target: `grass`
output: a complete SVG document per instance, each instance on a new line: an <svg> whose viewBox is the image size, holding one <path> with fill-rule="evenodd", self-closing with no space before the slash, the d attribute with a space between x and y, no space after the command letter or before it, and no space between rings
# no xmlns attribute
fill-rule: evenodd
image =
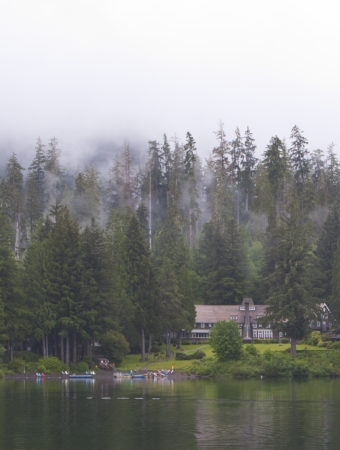
<svg viewBox="0 0 340 450"><path fill-rule="evenodd" d="M164 350L162 347L162 351L157 358L152 354L149 361L140 361L140 354L131 354L126 357L119 366L118 369L123 370L143 370L170 369L173 365L177 371L192 371L195 364L192 363L196 360L175 360L175 353L178 352L193 353L199 349L205 353L207 358L215 358L215 356L210 345L208 344L190 344L186 345L183 345L181 350L171 345L171 351L172 355L170 359L166 359ZM261 354L268 350L276 352L283 352L290 348L290 343L285 344L254 344L257 351ZM301 344L296 346L298 351L307 350L313 350L324 351L324 348L302 344Z"/></svg>

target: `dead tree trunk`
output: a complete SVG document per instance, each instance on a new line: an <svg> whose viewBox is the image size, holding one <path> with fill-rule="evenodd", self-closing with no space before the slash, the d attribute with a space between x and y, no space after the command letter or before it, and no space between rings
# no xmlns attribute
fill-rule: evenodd
<svg viewBox="0 0 340 450"><path fill-rule="evenodd" d="M141 357L142 361L145 361L145 332L143 327L141 330Z"/></svg>
<svg viewBox="0 0 340 450"><path fill-rule="evenodd" d="M69 334L67 334L66 337L66 349L65 362L68 367L70 364L70 343Z"/></svg>
<svg viewBox="0 0 340 450"><path fill-rule="evenodd" d="M75 331L73 334L73 359L72 357L73 363L75 363L77 362L77 337Z"/></svg>
<svg viewBox="0 0 340 450"><path fill-rule="evenodd" d="M62 336L60 336L60 358L62 362L65 362L64 349L64 337Z"/></svg>
<svg viewBox="0 0 340 450"><path fill-rule="evenodd" d="M296 340L295 338L291 338L290 341L291 346L290 353L291 351L291 356L295 357L296 355Z"/></svg>

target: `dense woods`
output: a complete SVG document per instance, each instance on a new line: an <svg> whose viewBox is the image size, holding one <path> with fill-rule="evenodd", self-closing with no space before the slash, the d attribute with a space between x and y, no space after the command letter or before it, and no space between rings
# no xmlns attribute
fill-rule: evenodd
<svg viewBox="0 0 340 450"><path fill-rule="evenodd" d="M15 351L30 348L44 356L55 355L67 364L91 355L98 342L107 356L117 360L129 350L140 351L143 359L147 358L153 346L164 339L169 354L171 338L179 338L194 325L194 303L238 304L244 296L253 297L255 302L269 304L269 321L284 324L284 331L294 340L304 336L317 305L326 300L336 317L340 315L340 204L339 199L340 167L332 144L325 151L309 148L307 139L296 125L292 128L289 143L274 135L261 153L249 128L227 136L222 123L216 134L216 145L205 162L198 156L194 137L188 132L183 143L165 136L161 142L150 141L143 157L126 143L108 162L108 170L99 172L94 163L75 174L61 166L58 141L54 138L46 145L38 138L31 164L24 170L15 153L8 159L0 185L0 340L11 359Z"/></svg>

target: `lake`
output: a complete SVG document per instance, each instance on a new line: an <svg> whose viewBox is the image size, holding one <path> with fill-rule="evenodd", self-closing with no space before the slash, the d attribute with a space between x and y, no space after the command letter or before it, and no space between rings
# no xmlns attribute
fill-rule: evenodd
<svg viewBox="0 0 340 450"><path fill-rule="evenodd" d="M0 381L0 450L73 450L146 449L150 450L201 449L340 449L340 379L311 380L302 382L261 380L226 380L220 381L202 380L174 381L165 379L161 381L125 380L116 382L110 378L102 380L51 380L40 381L6 380Z"/></svg>

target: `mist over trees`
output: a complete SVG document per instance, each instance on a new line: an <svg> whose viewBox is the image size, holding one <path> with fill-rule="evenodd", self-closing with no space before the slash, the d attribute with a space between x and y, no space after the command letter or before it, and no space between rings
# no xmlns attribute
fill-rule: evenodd
<svg viewBox="0 0 340 450"><path fill-rule="evenodd" d="M269 304L270 321L285 322L285 332L293 339L299 339L307 332L310 315L318 303L327 302L336 316L340 316L340 204L339 200L340 166L332 144L326 151L309 149L307 137L294 125L288 144L274 135L260 157L250 128L228 136L222 123L216 133L216 145L205 162L199 157L194 137L188 132L183 143L164 135L161 143L151 139L142 159L127 142L112 156L104 172L92 161L80 171L71 172L61 165L59 142L54 138L46 145L38 138L29 167L23 168L16 154L11 154L0 182L0 338L11 359L15 350L32 348L44 356L55 355L68 364L90 355L98 342L110 357L118 360L127 350L140 351L144 360L154 345L165 339L169 353L173 335L181 336L194 326L194 304L238 304L244 296L254 297L255 302Z"/></svg>

